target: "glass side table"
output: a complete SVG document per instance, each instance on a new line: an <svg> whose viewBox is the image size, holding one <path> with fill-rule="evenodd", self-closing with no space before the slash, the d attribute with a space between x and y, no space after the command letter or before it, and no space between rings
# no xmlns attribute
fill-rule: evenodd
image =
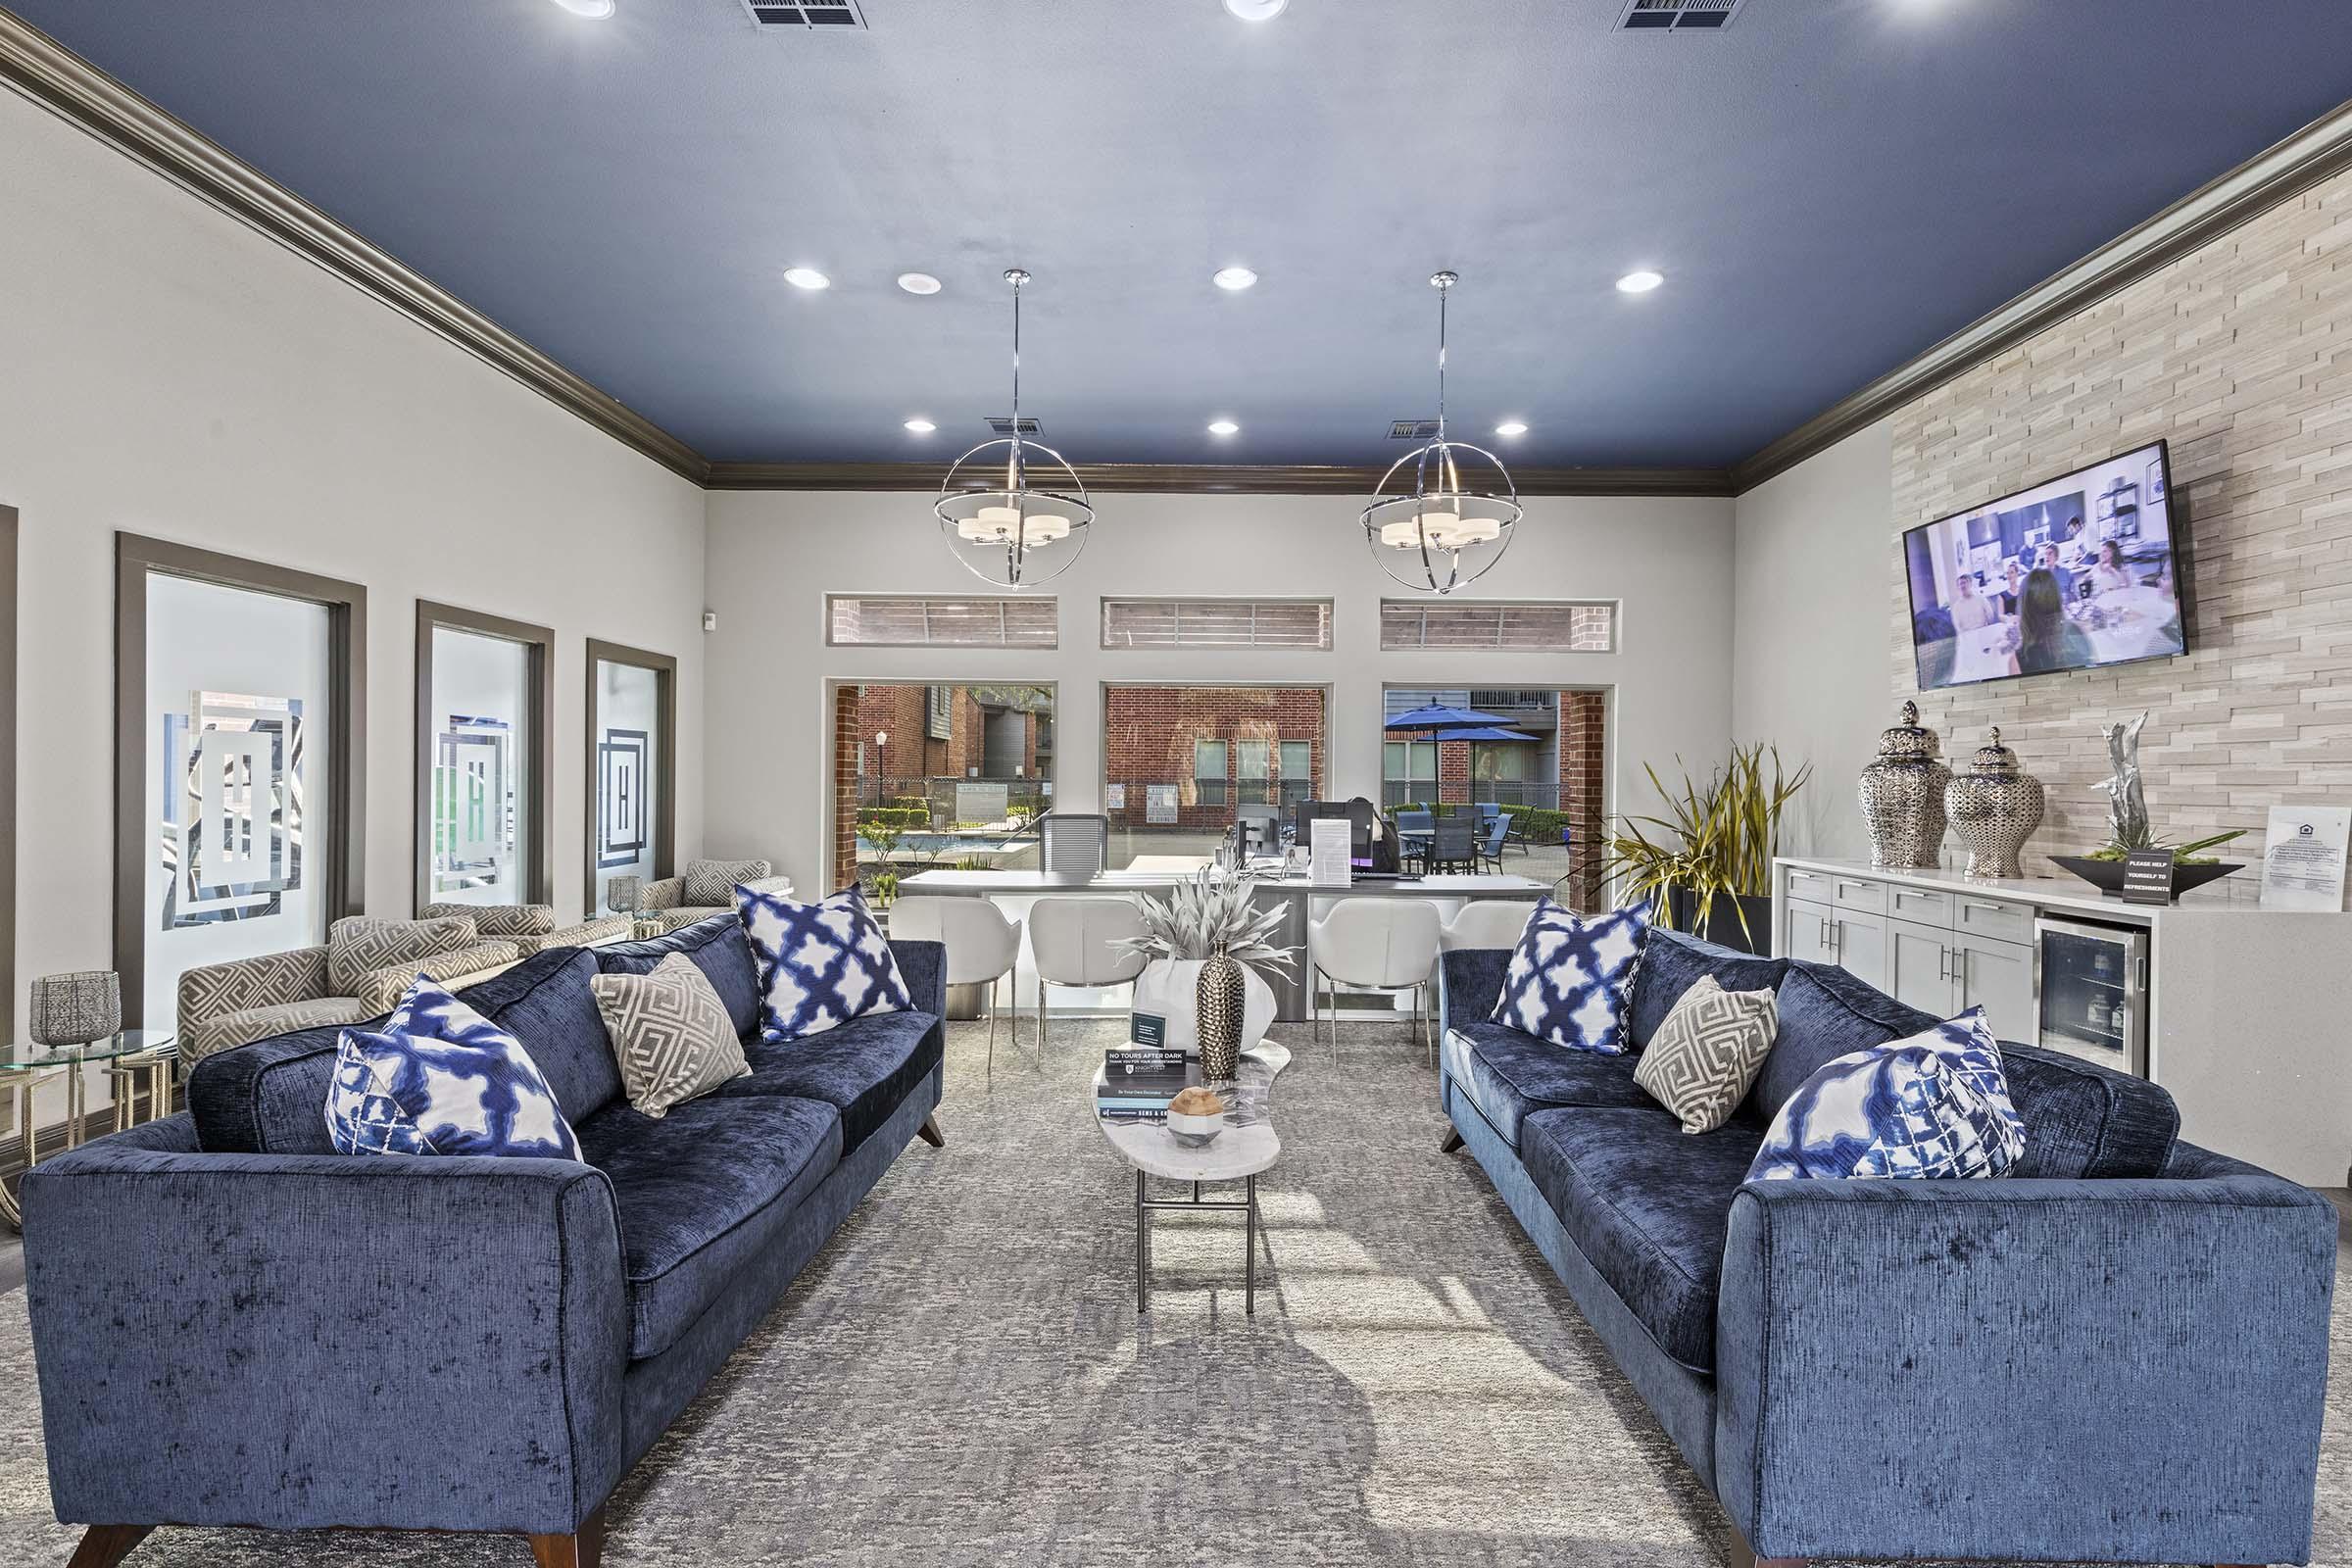
<svg viewBox="0 0 2352 1568"><path fill-rule="evenodd" d="M62 1078L67 1102L64 1149L79 1146L86 1112L85 1066L103 1063L112 1074L116 1131L137 1125L137 1097L144 1088L150 1116L161 1115L170 1104L172 1071L176 1057L172 1032L157 1030L132 1030L78 1045L49 1046L27 1041L0 1048L0 1089L13 1090L17 1135L24 1166L29 1169L38 1156L35 1136L36 1091ZM15 1194L0 1182L0 1217L21 1230L21 1213Z"/></svg>

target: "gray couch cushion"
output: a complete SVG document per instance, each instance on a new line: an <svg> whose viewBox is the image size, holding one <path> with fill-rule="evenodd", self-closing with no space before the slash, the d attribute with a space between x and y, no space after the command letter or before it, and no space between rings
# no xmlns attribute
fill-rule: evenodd
<svg viewBox="0 0 2352 1568"><path fill-rule="evenodd" d="M1762 1142L1762 1129L1740 1121L1701 1135L1686 1135L1673 1115L1655 1106L1643 1109L1569 1108L1540 1111L1529 1118L1522 1140L1528 1174L1580 1250L1669 1357L1694 1372L1711 1376L1715 1362L1716 1309L1732 1202Z"/></svg>
<svg viewBox="0 0 2352 1568"><path fill-rule="evenodd" d="M1520 1148L1521 1126L1527 1116L1541 1109L1566 1105L1655 1106L1633 1078L1638 1057L1573 1051L1486 1018L1448 1029L1443 1045L1448 1071L1459 1091L1515 1150Z"/></svg>
<svg viewBox="0 0 2352 1568"><path fill-rule="evenodd" d="M1837 1057L1925 1031L1943 1020L1907 1005L1838 968L1801 960L1791 961L1778 989L1777 1035L1745 1108L1766 1123L1815 1071Z"/></svg>
<svg viewBox="0 0 2352 1568"><path fill-rule="evenodd" d="M612 1179L622 1243L630 1312L630 1356L636 1359L658 1354L677 1340L759 1253L775 1245L803 1200L837 1165L842 1152L839 1116L832 1107L813 1101L784 1097L708 1098L681 1104L660 1119L646 1117L621 1101L577 1128L586 1160Z"/></svg>
<svg viewBox="0 0 2352 1568"><path fill-rule="evenodd" d="M1681 932L1652 927L1634 985L1630 1035L1632 1050L1642 1051L1684 993L1701 974L1711 974L1726 992L1777 990L1790 960L1779 957L1759 957L1706 942Z"/></svg>

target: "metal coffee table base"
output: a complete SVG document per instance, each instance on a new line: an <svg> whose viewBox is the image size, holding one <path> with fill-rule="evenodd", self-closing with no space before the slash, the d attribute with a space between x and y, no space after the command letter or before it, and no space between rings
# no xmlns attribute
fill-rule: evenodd
<svg viewBox="0 0 2352 1568"><path fill-rule="evenodd" d="M1255 1174L1245 1177L1246 1197L1244 1201L1203 1200L1200 1181L1193 1181L1191 1200L1153 1200L1147 1195L1147 1174L1139 1168L1136 1172L1136 1278L1138 1314L1149 1312L1151 1246L1150 1215L1151 1210L1208 1211L1238 1211L1246 1214L1245 1312L1254 1315L1254 1280L1259 1219Z"/></svg>

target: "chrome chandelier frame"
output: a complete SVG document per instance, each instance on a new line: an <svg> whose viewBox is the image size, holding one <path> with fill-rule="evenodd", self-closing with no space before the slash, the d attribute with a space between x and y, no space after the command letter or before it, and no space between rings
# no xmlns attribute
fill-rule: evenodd
<svg viewBox="0 0 2352 1568"><path fill-rule="evenodd" d="M1368 545L1385 573L1403 587L1443 596L1486 573L1503 557L1523 512L1513 480L1499 458L1488 450L1446 437L1447 297L1459 275L1443 270L1429 278L1440 297L1437 439L1393 463L1376 487L1374 497L1360 514ZM1492 541L1447 542L1433 533L1429 518L1435 514L1495 523L1496 531ZM1498 483L1476 489L1467 486L1461 473L1466 462L1491 467ZM1400 521L1411 522L1413 544L1401 547L1384 540L1383 531ZM1413 489L1392 495L1389 487L1410 466ZM1485 557L1464 570L1465 549L1478 548ZM1421 567L1417 576L1398 570L1398 560Z"/></svg>
<svg viewBox="0 0 2352 1568"><path fill-rule="evenodd" d="M933 510L958 562L984 581L1014 591L1052 580L1067 570L1083 551L1095 513L1075 468L1056 451L1020 435L1020 293L1032 276L1017 267L1003 274L1012 290L1013 317L1011 434L979 444L955 461L944 479ZM1001 559L993 557L988 540L968 538L961 529L986 512L997 513L993 520L1003 533ZM1031 541L1031 516L1066 521L1066 531L1051 540ZM1049 569L1032 570L1032 556L1048 544L1060 545L1066 538L1070 548L1048 559ZM1032 457L1044 459L1045 486L1031 484ZM1002 461L1002 476L990 471Z"/></svg>

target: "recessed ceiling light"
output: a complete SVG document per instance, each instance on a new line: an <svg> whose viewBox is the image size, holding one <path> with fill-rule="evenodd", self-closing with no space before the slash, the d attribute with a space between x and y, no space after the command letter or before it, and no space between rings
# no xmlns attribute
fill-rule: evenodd
<svg viewBox="0 0 2352 1568"><path fill-rule="evenodd" d="M786 281L796 287L808 290L821 290L829 287L830 279L821 271L806 267L796 267L786 270L783 275Z"/></svg>
<svg viewBox="0 0 2352 1568"><path fill-rule="evenodd" d="M614 14L616 7L615 0L553 0L559 7L575 16L592 20L608 19Z"/></svg>
<svg viewBox="0 0 2352 1568"><path fill-rule="evenodd" d="M1268 21L1279 15L1286 8L1287 0L1224 0L1225 9L1236 18L1252 23Z"/></svg>
<svg viewBox="0 0 2352 1568"><path fill-rule="evenodd" d="M1662 273L1649 270L1640 270L1625 274L1617 280L1616 286L1619 291L1631 294L1640 294L1653 291L1665 281Z"/></svg>
<svg viewBox="0 0 2352 1568"><path fill-rule="evenodd" d="M936 276L918 271L909 271L898 275L897 282L902 289L910 294L924 296L935 294L941 290L942 284Z"/></svg>
<svg viewBox="0 0 2352 1568"><path fill-rule="evenodd" d="M1515 437L1525 434L1529 427L1523 420L1511 419L1499 423L1495 428L1495 434L1504 437Z"/></svg>
<svg viewBox="0 0 2352 1568"><path fill-rule="evenodd" d="M1240 428L1239 423L1229 418L1220 418L1211 421L1207 427L1210 434L1221 437L1227 437L1237 434Z"/></svg>
<svg viewBox="0 0 2352 1568"><path fill-rule="evenodd" d="M1249 268L1236 266L1224 268L1212 274L1212 280L1219 288L1230 291L1241 291L1251 287L1258 279L1258 274Z"/></svg>
<svg viewBox="0 0 2352 1568"><path fill-rule="evenodd" d="M935 431L937 427L934 421L919 416L906 419L903 427L909 432L919 435L926 435Z"/></svg>

